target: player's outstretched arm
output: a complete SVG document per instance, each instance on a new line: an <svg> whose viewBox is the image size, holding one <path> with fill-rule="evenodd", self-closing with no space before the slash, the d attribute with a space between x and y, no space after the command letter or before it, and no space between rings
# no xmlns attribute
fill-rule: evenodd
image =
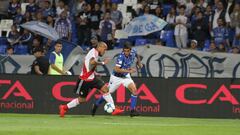
<svg viewBox="0 0 240 135"><path fill-rule="evenodd" d="M115 72L122 73L133 73L137 71L133 68L127 69L123 69L118 66L115 66L114 68Z"/></svg>
<svg viewBox="0 0 240 135"><path fill-rule="evenodd" d="M138 68L142 68L143 66L142 62L141 61L140 55L136 54L137 62L138 63L136 63Z"/></svg>
<svg viewBox="0 0 240 135"><path fill-rule="evenodd" d="M93 57L90 61L90 64L94 66L100 65L104 65L108 63L109 61L109 59L103 59L105 60L98 62L100 61L96 61Z"/></svg>

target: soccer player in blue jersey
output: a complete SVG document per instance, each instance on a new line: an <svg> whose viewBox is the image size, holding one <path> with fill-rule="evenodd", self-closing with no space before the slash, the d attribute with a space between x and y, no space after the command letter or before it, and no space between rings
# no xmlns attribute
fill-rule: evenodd
<svg viewBox="0 0 240 135"><path fill-rule="evenodd" d="M109 85L109 92L112 93L116 91L118 87L122 84L123 85L129 89L131 93L130 116L132 117L137 116L140 114L136 111L137 97L137 89L135 84L130 75L132 73L136 72L136 69L131 67L131 66L134 62L135 58L137 58L137 64L139 68L142 68L142 64L140 60L140 58L135 49L132 49L131 43L127 42L126 42L123 49L122 53L118 56L115 67L114 66L113 72L110 78ZM103 97L102 97L97 100L97 101L93 106L92 111L92 115L94 115L98 106L104 101ZM113 115L115 114L113 113L112 113Z"/></svg>

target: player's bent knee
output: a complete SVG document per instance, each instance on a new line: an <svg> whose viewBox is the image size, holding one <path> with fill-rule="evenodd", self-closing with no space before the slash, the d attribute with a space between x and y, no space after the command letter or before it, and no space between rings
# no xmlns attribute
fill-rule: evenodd
<svg viewBox="0 0 240 135"><path fill-rule="evenodd" d="M133 95L137 95L137 89L134 83L132 83L128 85L128 88Z"/></svg>
<svg viewBox="0 0 240 135"><path fill-rule="evenodd" d="M102 92L104 93L108 93L109 91L109 90L105 84L101 89Z"/></svg>

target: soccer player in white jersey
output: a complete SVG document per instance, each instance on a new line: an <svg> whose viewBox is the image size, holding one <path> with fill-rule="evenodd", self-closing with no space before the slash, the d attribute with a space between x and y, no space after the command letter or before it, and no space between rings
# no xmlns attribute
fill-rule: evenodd
<svg viewBox="0 0 240 135"><path fill-rule="evenodd" d="M98 57L101 56L103 56L106 50L107 50L107 46L106 43L103 42L99 42L96 48L91 49L86 56L84 60L83 67L82 65L81 73L77 82L75 89L74 89L76 94L80 96L79 97L72 100L72 101L65 105L60 105L59 107L59 111L60 117L64 117L65 113L70 109L75 107L81 103L82 103L86 102L86 98L88 94L88 91L94 88L96 88L102 92L103 93L103 97L106 102L113 103L113 100L108 88L107 85L105 85L104 81L99 78L95 76L95 70L98 65L104 65L108 63L110 59L105 59L101 62L98 61ZM113 106L116 112L115 106Z"/></svg>

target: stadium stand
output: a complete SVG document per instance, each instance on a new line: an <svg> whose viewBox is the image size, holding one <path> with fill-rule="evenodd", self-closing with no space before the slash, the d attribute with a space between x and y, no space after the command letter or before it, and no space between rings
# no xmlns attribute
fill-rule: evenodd
<svg viewBox="0 0 240 135"><path fill-rule="evenodd" d="M150 7L149 14L155 14L155 8L160 7L162 11L156 16L158 16L165 20L170 10L174 7L177 12L174 18L178 15L178 5L186 5L186 14L189 19L187 23L188 39L190 41L192 40L191 31L191 24L194 20L191 19L196 18L195 13L195 9L200 9L204 16L204 19L211 24L211 14L218 10L222 12L217 6L221 2L226 4L226 0L222 0L216 3L205 0L203 4L197 1L177 1L179 0L174 1L146 0L111 0L107 2L104 0L99 0L95 1L87 0L83 1L87 6L83 6L77 1L73 0L65 1L67 0L36 0L34 4L36 9L32 9L29 5L28 0L17 0L17 5L20 5L21 11L23 18L22 23L33 20L37 20L37 15L43 14L43 11L53 11L57 12L62 11L67 11L68 17L71 21L72 29L71 37L70 41L75 44L79 43L78 29L80 20L82 16L75 16L79 14L79 11L88 11L83 15L87 17L87 23L92 33L90 34L99 34L99 30L92 30L90 26L91 22L96 21L96 17L93 17L93 13L96 1L101 7L100 8L103 12L101 15L99 22L103 19L104 12L111 12L111 7L112 3L118 3L118 10L122 12L123 17L122 24L123 29L133 18L144 14L145 7ZM155 33L150 36L136 37L130 37L127 39L114 39L114 41L110 42L116 48L122 48L124 41L130 41L136 46L148 44L153 44L160 40L165 46L170 47L176 47L175 38L174 28L176 23L180 23L173 19L174 22L171 27L172 28L167 27L163 30ZM239 22L239 16L240 12L238 6L239 8L239 1L237 0L232 2L230 1L227 3L229 8L228 7L227 13L224 9L225 16L229 16L230 22L225 24L224 27L229 32L228 37L226 43L223 43L228 49L233 46L239 47L239 32ZM5 53L4 49L10 44L6 42L6 38L11 28L14 23L15 15L18 6L14 6L11 1L7 2L2 0L0 4L2 4L0 10L1 15L0 18L1 19L0 26L0 44L2 51L0 52L1 54ZM16 49L14 53L17 54L26 54L26 45L19 44L14 47ZM205 42L203 51L209 48L209 42L215 38L211 33L211 29L209 29L209 36ZM78 44L85 49L89 47L88 43L91 41L87 41L82 44ZM50 48L46 46L48 40L43 40L42 47L45 48ZM55 21L59 16L51 14ZM51 7L46 7L46 2L50 2ZM22 33L22 29L18 24L18 29L20 33ZM62 2L64 6L59 6L58 2ZM45 22L47 18L42 18L41 21ZM54 28L54 23L50 25ZM8 7L8 11L6 11L6 7ZM35 12L28 13L33 10Z"/></svg>

